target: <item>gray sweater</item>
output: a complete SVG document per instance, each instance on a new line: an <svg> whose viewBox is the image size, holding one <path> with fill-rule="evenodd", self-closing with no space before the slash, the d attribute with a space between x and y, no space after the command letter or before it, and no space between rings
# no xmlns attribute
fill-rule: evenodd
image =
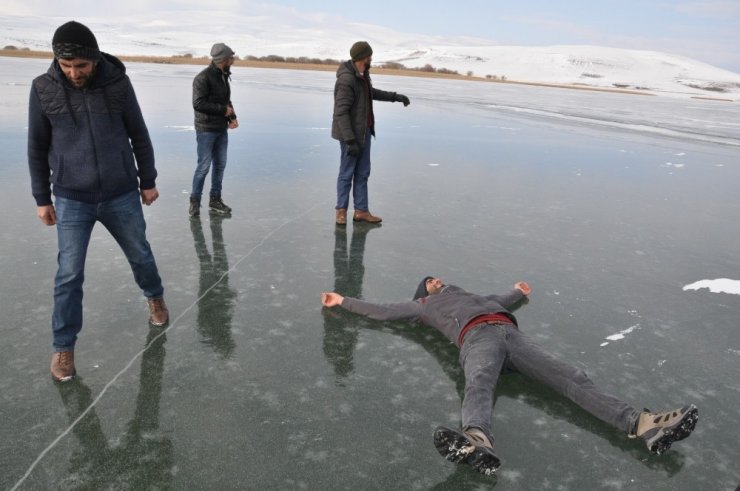
<svg viewBox="0 0 740 491"><path fill-rule="evenodd" d="M517 321L513 314L507 310L526 297L518 289L514 289L503 295L493 295L483 296L467 292L461 288L453 285L447 285L439 293L427 296L414 301L388 304L376 304L345 296L341 306L345 309L378 320L403 320L418 321L437 329L457 345L460 332L475 317L486 314L504 314L517 326Z"/></svg>

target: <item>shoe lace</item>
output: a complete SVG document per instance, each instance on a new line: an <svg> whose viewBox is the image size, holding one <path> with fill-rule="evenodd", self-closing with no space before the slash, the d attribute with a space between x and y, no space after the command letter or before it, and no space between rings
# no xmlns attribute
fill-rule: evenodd
<svg viewBox="0 0 740 491"><path fill-rule="evenodd" d="M58 357L58 365L64 369L68 369L72 364L73 355L71 351L66 351L64 352L59 352Z"/></svg>
<svg viewBox="0 0 740 491"><path fill-rule="evenodd" d="M164 309L165 311L163 298L157 298L150 300L150 306L152 313L160 313L164 311Z"/></svg>
<svg viewBox="0 0 740 491"><path fill-rule="evenodd" d="M653 423L657 425L666 423L670 420L679 416L679 412L675 411L668 411L661 413L653 413Z"/></svg>

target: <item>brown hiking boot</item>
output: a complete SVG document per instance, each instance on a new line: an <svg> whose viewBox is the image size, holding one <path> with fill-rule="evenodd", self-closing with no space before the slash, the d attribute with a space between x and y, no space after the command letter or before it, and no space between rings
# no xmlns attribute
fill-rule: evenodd
<svg viewBox="0 0 740 491"><path fill-rule="evenodd" d="M51 374L54 381L61 382L67 382L72 380L76 376L76 371L74 363L74 350L62 352L54 352L51 361Z"/></svg>
<svg viewBox="0 0 740 491"><path fill-rule="evenodd" d="M156 298L148 299L148 304L150 311L150 317L149 321L151 325L158 327L166 325L169 320L169 313L164 300L162 296Z"/></svg>
<svg viewBox="0 0 740 491"><path fill-rule="evenodd" d="M668 450L673 442L681 440L689 436L694 429L698 418L698 410L694 405L690 404L674 410L656 413L646 411L641 414L637 423L635 434L631 436L643 439L650 451L656 454L661 454Z"/></svg>
<svg viewBox="0 0 740 491"><path fill-rule="evenodd" d="M355 210L353 218L353 221L360 222L364 221L370 223L378 223L382 222L382 218L373 215L368 211L359 210Z"/></svg>
<svg viewBox="0 0 740 491"><path fill-rule="evenodd" d="M336 209L336 224L339 225L346 225L347 221L347 209Z"/></svg>

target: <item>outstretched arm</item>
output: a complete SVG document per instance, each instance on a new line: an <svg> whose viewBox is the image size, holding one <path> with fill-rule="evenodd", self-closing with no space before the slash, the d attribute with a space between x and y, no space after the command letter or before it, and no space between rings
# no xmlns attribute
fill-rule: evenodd
<svg viewBox="0 0 740 491"><path fill-rule="evenodd" d="M503 295L490 295L487 297L496 301L504 307L508 309L512 307L521 301L531 293L531 287L525 282L521 281L516 283L511 291Z"/></svg>
<svg viewBox="0 0 740 491"><path fill-rule="evenodd" d="M377 304L349 297L345 297L335 292L322 292L321 297L322 305L326 307L331 307L340 306L346 310L369 317L376 320L417 320L420 315L420 304L413 301L389 304Z"/></svg>
<svg viewBox="0 0 740 491"><path fill-rule="evenodd" d="M409 106L410 102L409 98L405 95L373 88L373 92L372 96L374 100L386 101L391 102L399 102L403 103L404 107Z"/></svg>

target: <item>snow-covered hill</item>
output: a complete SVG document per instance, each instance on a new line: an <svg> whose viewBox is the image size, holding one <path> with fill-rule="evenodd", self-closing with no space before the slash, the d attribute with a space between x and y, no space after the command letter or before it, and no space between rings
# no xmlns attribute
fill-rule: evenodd
<svg viewBox="0 0 740 491"><path fill-rule="evenodd" d="M551 46L541 47L492 45L490 41L474 38L448 38L408 34L373 25L337 22L336 18L323 16L294 18L240 15L220 12L157 12L144 17L139 16L108 18L76 18L93 29L103 50L115 54L170 55L206 56L213 42L224 41L233 47L238 55L347 59L350 44L359 39L369 40L374 49L374 63L397 62L413 69L427 65L482 77L495 77L518 81L628 88L675 96L700 96L740 100L740 75L686 57L651 51L631 50L594 46ZM0 46L50 50L50 38L57 26L69 19L56 17L28 17L0 15Z"/></svg>

